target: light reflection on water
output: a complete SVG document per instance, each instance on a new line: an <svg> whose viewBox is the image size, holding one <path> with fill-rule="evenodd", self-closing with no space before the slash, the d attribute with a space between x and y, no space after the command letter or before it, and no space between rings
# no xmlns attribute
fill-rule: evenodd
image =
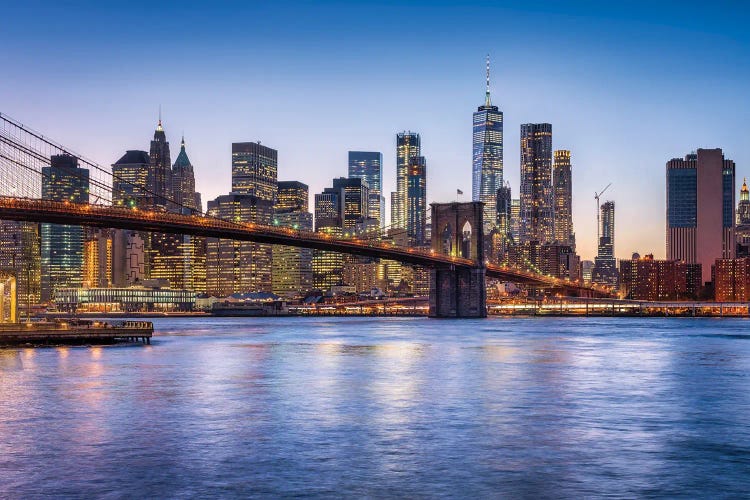
<svg viewBox="0 0 750 500"><path fill-rule="evenodd" d="M633 319L491 319L479 321L433 321L421 319L248 318L244 319L158 319L160 335L151 346L130 346L0 350L0 497L25 498L39 495L141 497L309 495L575 497L609 494L615 496L740 496L750 489L750 341L745 320Z"/></svg>

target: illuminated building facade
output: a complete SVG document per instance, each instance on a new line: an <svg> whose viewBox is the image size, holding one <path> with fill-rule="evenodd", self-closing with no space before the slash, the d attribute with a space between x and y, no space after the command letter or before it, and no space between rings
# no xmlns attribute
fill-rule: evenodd
<svg viewBox="0 0 750 500"><path fill-rule="evenodd" d="M298 248L280 245L272 245L272 289L273 293L282 297L299 297L313 288L313 271L312 266L313 250L305 248ZM274 225L307 231L313 231L313 215L306 211L289 210L281 213L277 212L274 216Z"/></svg>
<svg viewBox="0 0 750 500"><path fill-rule="evenodd" d="M217 296L226 296L233 293L262 291L271 292L272 285L271 274L272 251L271 245L214 238L206 238L206 289L207 293ZM250 195L231 193L208 202L208 215L235 222L250 222L271 225L273 215L273 205L271 201Z"/></svg>
<svg viewBox="0 0 750 500"><path fill-rule="evenodd" d="M521 218L520 199L511 199L511 209L510 232L511 236L514 242L516 243L520 242L521 232Z"/></svg>
<svg viewBox="0 0 750 500"><path fill-rule="evenodd" d="M108 312L115 311L130 312L153 311L191 311L195 305L196 293L192 291L159 286L158 280L149 280L142 286L123 288L71 288L59 289L56 295L56 305L60 310L70 312L82 311L97 312Z"/></svg>
<svg viewBox="0 0 750 500"><path fill-rule="evenodd" d="M308 185L298 181L278 181L277 186L277 195L275 209L278 213L291 211L302 212L309 212L309 189Z"/></svg>
<svg viewBox="0 0 750 500"><path fill-rule="evenodd" d="M570 246L575 250L575 237L573 229L572 210L572 179L571 158L570 151L566 150L555 150L554 155L553 177L554 195L554 239L556 243Z"/></svg>
<svg viewBox="0 0 750 500"><path fill-rule="evenodd" d="M277 163L278 155L276 150L262 145L258 142L232 143L232 193L255 196L259 200L270 202L273 206L277 193Z"/></svg>
<svg viewBox="0 0 750 500"><path fill-rule="evenodd" d="M391 227L406 229L407 217L406 213L407 195L408 171L411 158L413 158L421 156L421 139L418 133L404 131L397 134L397 139L396 143L397 149L396 167L397 181L397 187L395 204L392 199Z"/></svg>
<svg viewBox="0 0 750 500"><path fill-rule="evenodd" d="M328 234L333 238L339 238L343 233L343 214L341 209L343 196L342 192L327 187L323 193L315 194L315 232ZM332 286L343 285L343 273L344 255L339 253L321 250L313 250L312 266L313 270L313 287L322 291L330 290Z"/></svg>
<svg viewBox="0 0 750 500"><path fill-rule="evenodd" d="M329 234L334 238L351 236L373 227L367 221L373 221L369 216L369 189L365 180L358 178L335 178L331 188L325 188L323 192L315 195L315 231ZM346 258L341 254L333 252L318 250L313 250L313 282L314 288L326 291L332 287L344 284L343 268Z"/></svg>
<svg viewBox="0 0 750 500"><path fill-rule="evenodd" d="M484 105L478 107L477 111L473 113L472 201L484 202L484 234L488 235L495 226L497 219L497 211L496 198L497 192L503 185L503 114L497 107L492 105L490 95L489 58L487 58L487 67L485 101Z"/></svg>
<svg viewBox="0 0 750 500"><path fill-rule="evenodd" d="M614 250L615 236L615 205L613 201L607 201L600 206L600 236L598 248L598 252L592 272L592 283L606 286L612 288L616 288L618 283L618 273Z"/></svg>
<svg viewBox="0 0 750 500"><path fill-rule="evenodd" d="M644 257L634 254L631 260L620 260L620 290L623 297L628 299L653 301L662 300L695 299L700 288L700 264L687 264L679 261L654 259L653 255L649 254Z"/></svg>
<svg viewBox="0 0 750 500"><path fill-rule="evenodd" d="M31 305L40 302L41 276L40 234L39 225L35 223L0 220L0 270L10 274L16 277L18 304L21 309L27 309Z"/></svg>
<svg viewBox="0 0 750 500"><path fill-rule="evenodd" d="M382 194L382 174L383 158L382 153L378 152L356 151L348 151L348 176L351 178L360 178L365 180L369 189L369 217L376 219L378 227L383 227L385 223L385 198Z"/></svg>
<svg viewBox="0 0 750 500"><path fill-rule="evenodd" d="M420 156L411 158L409 164L407 180L407 203L406 208L407 222L406 227L409 246L421 247L427 245L427 198L426 175L426 161L424 157Z"/></svg>
<svg viewBox="0 0 750 500"><path fill-rule="evenodd" d="M112 165L113 183L113 205L147 208L152 198L146 193L149 183L150 158L148 152L136 150L129 150L118 160Z"/></svg>
<svg viewBox="0 0 750 500"><path fill-rule="evenodd" d="M714 286L715 300L719 302L746 302L750 301L750 258L738 258L734 259L716 259L714 268L715 276Z"/></svg>
<svg viewBox="0 0 750 500"><path fill-rule="evenodd" d="M84 244L83 277L83 287L90 288L104 288L112 286L113 266L113 240L109 230L92 228L87 231L87 235Z"/></svg>
<svg viewBox="0 0 750 500"><path fill-rule="evenodd" d="M537 241L543 244L554 241L553 226L552 150L552 125L548 123L539 124L522 124L520 141L521 145L520 206L520 242Z"/></svg>
<svg viewBox="0 0 750 500"><path fill-rule="evenodd" d="M43 223L41 227L41 301L48 301L52 299L56 289L82 286L84 230L81 226L51 224ZM42 167L42 199L75 203L89 203L89 170L78 167L78 158L68 155L53 155L50 166Z"/></svg>
<svg viewBox="0 0 750 500"><path fill-rule="evenodd" d="M689 154L683 159L672 159L666 164L667 185L667 259L702 264L702 280L704 284L712 280L711 270L717 258L732 259L735 254L734 230L735 226L734 208L735 204L735 163L731 160L725 159L721 149L698 149L696 153Z"/></svg>

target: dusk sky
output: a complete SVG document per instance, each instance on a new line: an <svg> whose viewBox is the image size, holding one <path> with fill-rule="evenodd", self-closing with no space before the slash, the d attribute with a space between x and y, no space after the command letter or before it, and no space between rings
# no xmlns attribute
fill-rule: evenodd
<svg viewBox="0 0 750 500"><path fill-rule="evenodd" d="M299 180L309 184L311 195L330 185L332 177L347 176L347 150L380 150L384 156L384 192L395 190L395 134L403 130L419 131L428 167L428 201L455 200L457 187L471 197L471 113L483 103L485 54L492 59L492 100L504 113L505 175L517 199L519 187L519 124L546 121L553 125L553 148L572 150L575 233L581 257L594 258L596 218L594 192L613 182L605 197L616 202L616 256L628 258L633 251L665 256L665 162L701 147L720 147L737 165L737 190L750 171L749 128L750 36L747 30L750 19L746 2L574 2L541 0L534 2L466 2L459 7L448 2L302 2L298 3L154 2L4 2L0 24L0 110L102 165L110 165L128 149L148 149L161 104L164 125L175 159L183 130L204 202L230 190L231 141L259 141L279 151L279 180Z"/></svg>

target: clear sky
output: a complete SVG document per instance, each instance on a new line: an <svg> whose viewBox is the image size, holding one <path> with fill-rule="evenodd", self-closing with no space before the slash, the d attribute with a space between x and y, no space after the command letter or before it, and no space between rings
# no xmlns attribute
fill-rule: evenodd
<svg viewBox="0 0 750 500"><path fill-rule="evenodd" d="M553 147L572 150L574 192L574 222L579 250L584 258L594 257L596 232L594 192L613 182L604 198L616 201L616 253L623 258L633 252L665 254L665 162L701 147L721 147L737 164L737 191L749 169L748 120L750 61L749 6L743 1L620 2L541 0L533 2L230 2L38 2L3 2L0 26L0 110L104 165L112 164L128 149L148 149L160 105L174 160L183 130L203 201L230 191L231 141L259 141L279 151L279 180L303 180L314 194L330 184L333 177L347 175L347 150L375 150L384 153L384 192L395 190L395 134L402 130L419 131L428 165L428 201L453 201L457 188L471 193L471 114L483 102L485 54L492 56L492 99L505 114L505 176L517 198L519 186L519 124L549 121L553 126Z"/></svg>

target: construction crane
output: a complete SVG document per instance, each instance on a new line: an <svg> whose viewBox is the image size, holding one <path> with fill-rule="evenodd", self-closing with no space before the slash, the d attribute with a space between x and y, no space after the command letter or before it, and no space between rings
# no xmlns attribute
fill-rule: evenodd
<svg viewBox="0 0 750 500"><path fill-rule="evenodd" d="M597 221L597 242L596 240L597 247L600 243L600 196L612 185L611 181L607 186L598 193L595 192L596 207Z"/></svg>

